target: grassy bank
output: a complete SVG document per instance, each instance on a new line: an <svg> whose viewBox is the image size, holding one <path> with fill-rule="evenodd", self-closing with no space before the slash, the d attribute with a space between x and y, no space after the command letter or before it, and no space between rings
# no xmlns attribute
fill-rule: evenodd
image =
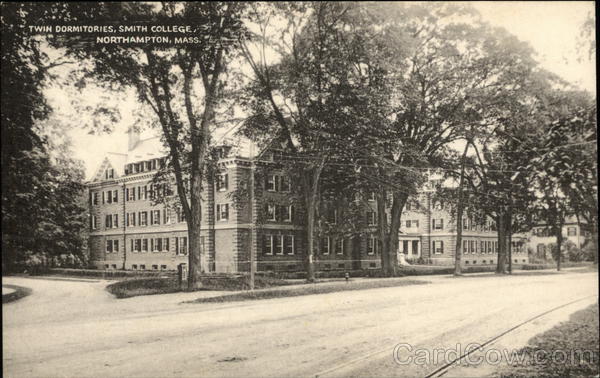
<svg viewBox="0 0 600 378"><path fill-rule="evenodd" d="M15 301L31 294L32 290L28 288L15 285L4 284L1 286L8 288L13 289L16 291L5 295L2 295L2 304L7 303Z"/></svg>
<svg viewBox="0 0 600 378"><path fill-rule="evenodd" d="M268 290L257 290L206 298L200 298L189 303L230 302L237 301L257 300L266 299L321 294L344 291L360 290L391 287L398 287L412 285L426 284L429 282L404 279L403 280L391 279L389 280L383 280L371 281L367 280L351 282L337 282L333 284L322 283L308 284L293 287Z"/></svg>
<svg viewBox="0 0 600 378"><path fill-rule="evenodd" d="M519 351L526 356L524 361L502 369L497 375L507 378L530 377L534 376L543 377L586 377L599 376L599 320L598 303L573 314L569 320L531 339L526 347Z"/></svg>
<svg viewBox="0 0 600 378"><path fill-rule="evenodd" d="M178 292L182 291L178 285L178 281L176 277L159 277L155 278L142 278L128 279L108 285L106 289L118 298L125 298L144 295L164 294ZM198 290L233 291L244 290L248 289L247 278L243 276L207 276L202 279L202 288ZM291 284L289 282L281 279L257 276L255 280L255 288L261 289Z"/></svg>

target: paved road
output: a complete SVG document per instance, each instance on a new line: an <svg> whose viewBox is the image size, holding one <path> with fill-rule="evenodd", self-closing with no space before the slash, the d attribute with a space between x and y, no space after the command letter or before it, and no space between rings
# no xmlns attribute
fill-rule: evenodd
<svg viewBox="0 0 600 378"><path fill-rule="evenodd" d="M307 376L420 376L431 367L399 366L392 360L392 349L399 343L409 343L416 347L454 347L456 343L481 342L543 311L579 298L597 296L597 273L572 270L565 272L538 272L505 277L483 274L458 278L444 276L423 278L431 284L325 294L321 295L224 304L183 304L179 303L208 293L185 293L116 300L103 289L108 281L88 281L50 280L8 277L3 282L33 288L33 295L3 306L3 374L8 377L99 377L244 376L258 377ZM562 310L573 312L594 302L597 298L588 298Z"/></svg>

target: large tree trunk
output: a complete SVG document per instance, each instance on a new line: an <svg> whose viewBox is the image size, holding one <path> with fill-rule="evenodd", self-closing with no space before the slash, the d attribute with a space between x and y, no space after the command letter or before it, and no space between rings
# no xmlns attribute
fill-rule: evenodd
<svg viewBox="0 0 600 378"><path fill-rule="evenodd" d="M320 177L325 164L325 158L322 158L318 165L310 172L305 173L305 183L304 187L305 193L305 199L307 215L307 222L306 233L308 250L307 251L306 262L307 282L314 282L315 278L314 255L314 247L315 225L317 211L317 207L319 203L319 187Z"/></svg>
<svg viewBox="0 0 600 378"><path fill-rule="evenodd" d="M386 191L382 191L378 197L378 232L381 249L381 255L382 271L385 276L393 277L397 275L398 267L398 256L397 258L398 248L399 232L401 221L401 214L408 198L408 194L397 191L393 193L392 206L390 210L390 217L389 230L388 228L387 215L385 211L386 207Z"/></svg>
<svg viewBox="0 0 600 378"><path fill-rule="evenodd" d="M458 201L456 221L456 235L455 258L455 268L454 275L461 275L462 241L462 228L463 230L462 220L464 207L463 200L463 188L465 173L465 161L467 153L469 148L470 142L467 142L461 158L461 171L459 183Z"/></svg>
<svg viewBox="0 0 600 378"><path fill-rule="evenodd" d="M505 224L504 226L505 220L504 213L500 213L496 218L497 228L498 249L497 254L497 266L496 273L501 274L506 274L505 259L505 243L506 237Z"/></svg>
<svg viewBox="0 0 600 378"><path fill-rule="evenodd" d="M507 245L506 245L508 260L508 270L509 274L512 274L512 210L510 207L506 215L506 233Z"/></svg>
<svg viewBox="0 0 600 378"><path fill-rule="evenodd" d="M563 239L562 232L562 226L560 223L555 229L555 233L557 240L557 271L561 271L562 250Z"/></svg>

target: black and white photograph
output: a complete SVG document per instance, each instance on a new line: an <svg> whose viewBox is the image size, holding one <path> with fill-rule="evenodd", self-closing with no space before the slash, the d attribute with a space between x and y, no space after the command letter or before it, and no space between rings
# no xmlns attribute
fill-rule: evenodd
<svg viewBox="0 0 600 378"><path fill-rule="evenodd" d="M2 375L9 378L158 377L598 377L600 373L598 285L598 177L596 75L596 3L592 1L395 1L22 2L2 1L1 7Z"/></svg>

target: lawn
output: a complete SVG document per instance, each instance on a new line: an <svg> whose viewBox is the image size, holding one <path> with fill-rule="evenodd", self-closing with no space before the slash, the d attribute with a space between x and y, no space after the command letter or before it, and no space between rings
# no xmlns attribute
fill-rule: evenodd
<svg viewBox="0 0 600 378"><path fill-rule="evenodd" d="M125 298L143 295L163 294L179 292L181 291L176 277L158 277L154 278L142 278L128 279L108 285L106 289L118 298ZM232 291L244 290L248 289L247 279L243 276L218 276L210 277L208 276L202 279L202 286L199 290ZM255 288L260 289L268 288L277 286L290 285L289 281L275 278L256 276L255 283Z"/></svg>
<svg viewBox="0 0 600 378"><path fill-rule="evenodd" d="M586 377L599 376L599 320L598 303L573 314L569 320L531 339L526 347L519 351L527 356L522 363L512 365L502 369L497 375L508 378L540 376L541 377Z"/></svg>
<svg viewBox="0 0 600 378"><path fill-rule="evenodd" d="M370 281L368 278L363 280L358 281L327 283L317 283L300 285L288 288L280 288L276 289L248 291L237 293L223 295L214 297L202 298L188 302L189 303L231 302L236 301L259 300L266 299L321 294L325 294L335 292L381 288L390 287L397 287L413 285L427 284L429 282L405 279L400 280L396 279Z"/></svg>

